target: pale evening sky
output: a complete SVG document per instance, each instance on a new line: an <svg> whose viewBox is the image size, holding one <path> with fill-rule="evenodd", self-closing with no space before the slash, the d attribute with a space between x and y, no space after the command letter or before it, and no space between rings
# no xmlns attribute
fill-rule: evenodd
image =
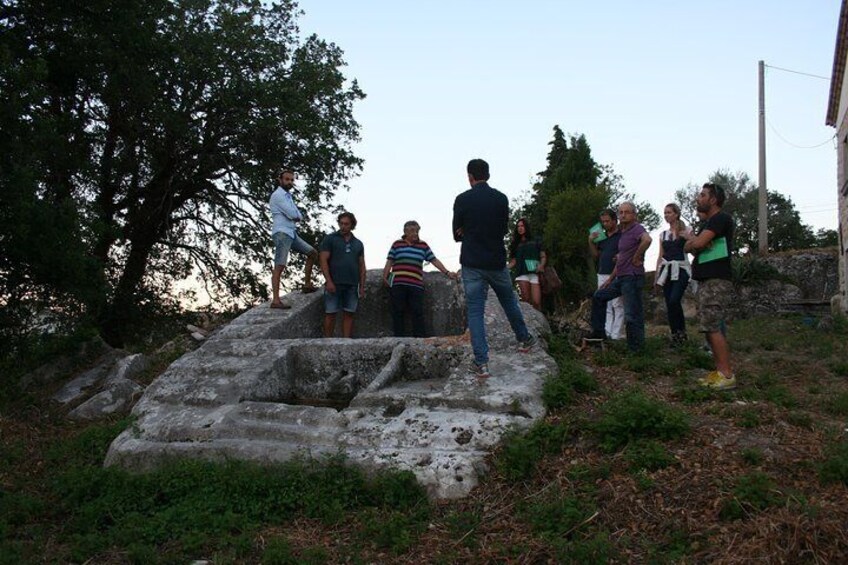
<svg viewBox="0 0 848 565"><path fill-rule="evenodd" d="M450 236L454 196L468 188L464 166L471 157L485 158L491 165L491 185L505 192L512 201L528 189L545 164L554 125L586 136L596 162L612 165L628 189L660 211L680 186L704 182L717 167L746 172L758 183L757 63L830 77L840 0L586 2L530 0L524 2L435 0L430 2L300 0L302 34L314 34L343 48L347 77L356 78L368 97L354 107L354 115L363 128L355 152L366 161L361 175L351 181L351 191L338 194L337 202L356 214L369 268L381 268L391 242L400 235L403 222L415 218L422 226L421 236L449 268L458 268L459 245ZM768 187L791 197L806 222L816 228L837 228L834 130L824 125L830 81L766 68Z"/></svg>

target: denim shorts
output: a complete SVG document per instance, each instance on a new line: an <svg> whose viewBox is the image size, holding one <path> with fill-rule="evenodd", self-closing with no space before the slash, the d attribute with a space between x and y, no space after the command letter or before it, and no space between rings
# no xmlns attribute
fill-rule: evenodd
<svg viewBox="0 0 848 565"><path fill-rule="evenodd" d="M337 284L335 293L330 293L324 290L325 313L330 314L336 313L340 310L350 313L356 312L358 305L359 285L343 285Z"/></svg>
<svg viewBox="0 0 848 565"><path fill-rule="evenodd" d="M315 249L295 234L294 238L282 232L275 232L272 237L275 247L275 265L280 265L285 266L287 262L289 251L293 250L304 255L308 255L315 252Z"/></svg>

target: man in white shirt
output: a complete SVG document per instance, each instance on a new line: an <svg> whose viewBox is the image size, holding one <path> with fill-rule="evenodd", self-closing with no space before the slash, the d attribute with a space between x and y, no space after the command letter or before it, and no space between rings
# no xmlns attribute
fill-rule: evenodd
<svg viewBox="0 0 848 565"><path fill-rule="evenodd" d="M290 170L283 170L278 177L278 185L270 198L270 209L273 222L271 232L275 247L275 255L274 268L272 275L272 295L271 308L290 308L291 304L281 301L279 294L280 280L287 263L288 255L290 250L306 255L306 262L303 292L313 292L316 288L311 281L312 269L318 257L317 251L310 245L297 236L296 223L302 220L302 216L294 202L290 192L294 184L294 173Z"/></svg>

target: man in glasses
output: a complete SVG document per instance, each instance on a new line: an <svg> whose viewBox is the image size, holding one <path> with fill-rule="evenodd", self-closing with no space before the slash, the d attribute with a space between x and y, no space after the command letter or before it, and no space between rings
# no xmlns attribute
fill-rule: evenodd
<svg viewBox="0 0 848 565"><path fill-rule="evenodd" d="M271 308L291 308L290 304L281 300L279 294L281 276L286 266L289 252L293 250L306 256L306 262L304 282L302 292L307 293L316 290L311 281L312 269L318 257L317 251L297 235L296 224L302 220L302 216L294 202L290 192L293 188L295 176L293 171L287 169L280 172L278 176L278 186L271 196L269 204L273 222L271 231L275 249L274 269L272 273L272 295Z"/></svg>
<svg viewBox="0 0 848 565"><path fill-rule="evenodd" d="M724 332L726 312L733 293L731 261L733 246L734 222L730 215L722 211L726 197L724 189L719 184L705 183L696 198L696 206L699 216L704 218L705 222L699 234L685 243L684 250L696 255L692 267L692 278L698 282L698 314L701 331L705 333L713 354L716 370L699 380L700 384L718 390L730 389L736 387L736 380L731 368L729 347Z"/></svg>
<svg viewBox="0 0 848 565"><path fill-rule="evenodd" d="M325 312L323 327L323 337L333 337L338 313L343 311L342 326L343 337L352 338L353 322L359 299L364 298L366 270L364 256L364 247L361 241L352 234L357 222L353 213L343 212L337 216L339 230L326 236L320 246L320 264L326 282L324 294Z"/></svg>
<svg viewBox="0 0 848 565"><path fill-rule="evenodd" d="M621 296L624 300L625 329L628 348L632 351L639 351L644 347L645 329L643 295L645 273L644 264L644 256L652 241L646 229L638 222L635 204L631 202L622 202L618 208L620 238L618 245L618 253L612 274L593 295L591 320L592 332L589 339L603 339L607 337L605 331L607 307L608 302Z"/></svg>

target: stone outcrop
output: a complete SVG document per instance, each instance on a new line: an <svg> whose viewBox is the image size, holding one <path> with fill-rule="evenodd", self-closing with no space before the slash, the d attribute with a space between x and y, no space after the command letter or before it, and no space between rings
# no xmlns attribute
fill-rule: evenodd
<svg viewBox="0 0 848 565"><path fill-rule="evenodd" d="M105 463L145 471L172 457L192 457L219 460L235 458L265 463L281 462L300 455L319 456L344 452L350 462L371 469L391 468L411 470L434 497L459 497L467 494L485 471L485 456L509 428L526 428L545 415L541 395L543 379L557 368L541 346L527 354L517 353L515 339L494 295L490 294L485 316L490 345L490 378L480 382L466 372L471 353L465 326L463 287L437 274L427 273L425 311L432 338L392 338L387 291L382 288L380 271L370 271L353 332L358 339L320 339L323 304L321 294L290 293L291 310L270 309L267 304L256 306L211 336L200 348L181 357L149 386L133 411L137 422L112 443ZM532 331L542 337L550 331L543 316L522 303L522 309Z"/></svg>
<svg viewBox="0 0 848 565"><path fill-rule="evenodd" d="M762 260L790 279L791 283L799 288L800 294L799 298L826 302L831 300L831 297L839 292L838 263L838 250L834 248L825 248L777 253L770 255Z"/></svg>
<svg viewBox="0 0 848 565"><path fill-rule="evenodd" d="M148 368L150 361L144 354L129 354L121 350L110 350L107 354L100 358L94 367L84 372L64 385L53 397L54 401L67 406L79 405L68 413L68 418L80 420L89 420L126 411L141 394L143 387L131 380Z"/></svg>

